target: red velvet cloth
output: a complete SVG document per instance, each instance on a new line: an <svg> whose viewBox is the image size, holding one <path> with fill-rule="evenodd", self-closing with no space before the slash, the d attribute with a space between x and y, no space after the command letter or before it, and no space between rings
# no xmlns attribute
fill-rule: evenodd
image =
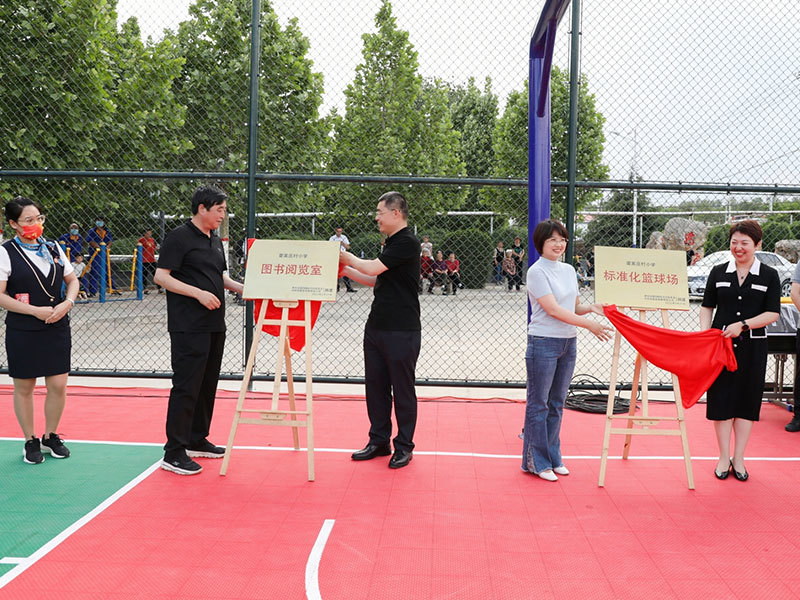
<svg viewBox="0 0 800 600"><path fill-rule="evenodd" d="M623 337L650 363L678 376L683 406L688 408L694 405L715 380L724 367L731 371L737 370L737 362L733 350L731 338L723 337L719 329L712 329L696 332L685 332L657 327L634 319L620 312L615 305L604 306L604 313Z"/></svg>
<svg viewBox="0 0 800 600"><path fill-rule="evenodd" d="M306 343L304 326L289 326L287 329L287 334L289 341L289 345L292 350L299 351L303 349ZM305 316L305 301L299 301L297 307L289 309L288 314L288 320L304 320ZM275 306L272 300L269 300L264 319L281 319L282 309ZM311 328L313 329L321 308L321 301L311 301ZM276 325L262 325L263 332L276 337L280 336L280 326ZM256 321L261 310L262 300L254 300L254 313ZM248 252L254 240L254 238L248 238L247 243ZM340 264L339 269L339 276L344 266Z"/></svg>
<svg viewBox="0 0 800 600"><path fill-rule="evenodd" d="M299 351L303 349L306 343L304 326L289 326L287 329L289 341L289 345L292 350ZM305 301L299 301L297 307L288 309L288 320L298 320L302 321L305 317ZM282 309L275 306L272 300L268 301L267 313L264 318L269 319L281 319ZM311 301L311 327L313 328L317 319L321 306L321 301ZM276 337L280 336L280 326L276 325L262 325L263 332ZM258 315L261 309L262 300L254 300L254 314Z"/></svg>

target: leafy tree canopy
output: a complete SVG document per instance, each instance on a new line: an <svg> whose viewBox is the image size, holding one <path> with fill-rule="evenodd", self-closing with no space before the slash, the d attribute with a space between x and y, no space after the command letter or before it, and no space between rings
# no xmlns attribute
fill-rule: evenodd
<svg viewBox="0 0 800 600"><path fill-rule="evenodd" d="M417 53L410 41L408 33L398 28L388 0L384 0L375 18L376 32L363 35L363 61L356 69L355 78L345 91L345 115L335 117L333 146L328 167L332 173L370 173L432 175L457 175L464 173L464 166L459 156L459 133L453 128L445 89L438 82L424 90L421 76L417 72L418 66ZM409 196L413 212L419 214L453 205L462 193L446 190L417 188ZM329 199L331 206L345 206L352 210L364 210L374 203L375 197L366 193L339 199L335 189Z"/></svg>

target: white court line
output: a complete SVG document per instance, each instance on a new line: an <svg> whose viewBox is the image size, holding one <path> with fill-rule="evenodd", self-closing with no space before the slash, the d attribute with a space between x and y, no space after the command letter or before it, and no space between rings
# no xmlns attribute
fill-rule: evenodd
<svg viewBox="0 0 800 600"><path fill-rule="evenodd" d="M28 557L21 559L17 566L0 576L0 590L65 540L101 513L153 472L159 468L162 459L160 459L123 487L118 490L90 512L61 532Z"/></svg>
<svg viewBox="0 0 800 600"><path fill-rule="evenodd" d="M307 561L305 573L305 585L306 595L309 600L321 600L321 595L319 589L319 582L318 578L319 572L319 565L323 551L335 521L327 518L324 522Z"/></svg>
<svg viewBox="0 0 800 600"><path fill-rule="evenodd" d="M3 557L1 558L0 559L0 564L18 564L25 560L25 558L23 557Z"/></svg>
<svg viewBox="0 0 800 600"><path fill-rule="evenodd" d="M517 454L510 455L506 454L479 453L448 451L432 451L414 450L414 454L421 456L446 456L476 458L507 459L520 459L521 455ZM111 445L132 446L144 446L161 447L164 443L142 442L125 442L106 440L83 440L71 439L68 441L77 443ZM244 446L234 445L233 450L275 451L282 452L297 452L294 447L270 446ZM800 456L786 457L754 457L746 457L746 461L785 462L800 462ZM684 460L683 455L656 455L654 456L629 456L627 460ZM359 448L324 448L316 447L313 451L323 453L351 453ZM563 459L576 460L601 460L601 455L564 455ZM719 461L719 456L691 456L691 460L708 461ZM9 437L0 437L0 441L24 441L20 438ZM622 455L608 455L609 460L622 460ZM306 448L301 447L298 451L305 452Z"/></svg>

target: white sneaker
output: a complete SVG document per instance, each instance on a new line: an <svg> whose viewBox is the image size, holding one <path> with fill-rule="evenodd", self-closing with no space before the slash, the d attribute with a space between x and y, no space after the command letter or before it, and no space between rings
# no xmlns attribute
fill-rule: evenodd
<svg viewBox="0 0 800 600"><path fill-rule="evenodd" d="M554 472L550 469L549 469L536 474L541 478L547 481L555 482L559 479Z"/></svg>
<svg viewBox="0 0 800 600"><path fill-rule="evenodd" d="M556 474L565 476L569 475L569 471L566 466L562 465L558 467L555 467L553 470Z"/></svg>

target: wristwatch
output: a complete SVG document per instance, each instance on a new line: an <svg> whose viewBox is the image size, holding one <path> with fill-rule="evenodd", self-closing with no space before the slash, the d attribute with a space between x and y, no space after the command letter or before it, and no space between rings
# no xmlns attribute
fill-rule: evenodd
<svg viewBox="0 0 800 600"><path fill-rule="evenodd" d="M745 319L741 321L742 327L742 331L749 331L750 329L749 323L748 325Z"/></svg>

